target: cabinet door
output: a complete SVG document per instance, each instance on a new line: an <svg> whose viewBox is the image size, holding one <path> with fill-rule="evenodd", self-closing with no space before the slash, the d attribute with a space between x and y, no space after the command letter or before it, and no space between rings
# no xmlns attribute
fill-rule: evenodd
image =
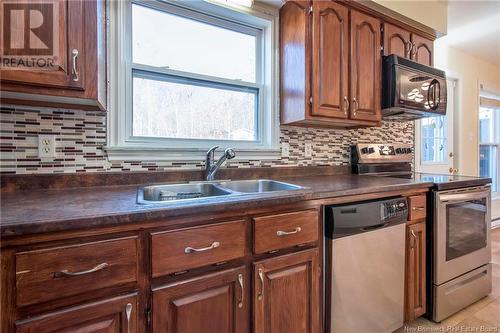
<svg viewBox="0 0 500 333"><path fill-rule="evenodd" d="M350 93L351 97L351 111L350 118L355 119L373 121L381 121L381 115L381 54L380 21L372 17L351 9L351 77Z"/></svg>
<svg viewBox="0 0 500 333"><path fill-rule="evenodd" d="M348 118L348 112L348 8L331 1L318 1L313 3L313 45L312 49L313 55L312 96L313 94L312 107L312 116L319 116L341 118Z"/></svg>
<svg viewBox="0 0 500 333"><path fill-rule="evenodd" d="M256 262L254 266L254 331L260 333L300 333L304 332L313 333L320 332L319 317L320 304L318 250L314 249Z"/></svg>
<svg viewBox="0 0 500 333"><path fill-rule="evenodd" d="M388 55L393 54L409 59L411 55L412 46L409 32L401 28L388 23L384 23L384 37L383 39L384 55Z"/></svg>
<svg viewBox="0 0 500 333"><path fill-rule="evenodd" d="M85 5L83 0L60 0L55 3L53 15L57 14L56 30L59 34L52 37L58 39L58 43L53 43L58 47L54 47L55 57L53 70L30 70L26 69L10 70L1 70L2 81L24 85L35 85L47 87L82 89L84 80L82 68L85 62L84 45L84 36L85 30L84 13ZM74 66L78 73L78 79L74 72L72 72ZM73 52L79 52L75 59Z"/></svg>
<svg viewBox="0 0 500 333"><path fill-rule="evenodd" d="M425 314L426 308L426 234L425 221L414 224L408 225L406 235L406 257L405 310L405 320L410 321Z"/></svg>
<svg viewBox="0 0 500 333"><path fill-rule="evenodd" d="M310 76L310 62L311 58L310 35L310 16L309 11L310 5L309 1L299 0L290 0L285 3L280 10L280 92L281 124L291 123L303 120L310 107L309 101L311 96L309 80Z"/></svg>
<svg viewBox="0 0 500 333"><path fill-rule="evenodd" d="M244 266L238 268L210 274L184 281L173 283L153 290L153 333L196 333L200 332L209 333L240 333L248 331L249 318L247 297L249 284Z"/></svg>
<svg viewBox="0 0 500 333"><path fill-rule="evenodd" d="M137 303L137 299L135 295L129 295L89 304L70 308L16 322L16 332L19 333L127 333L133 333L138 332L137 327L137 318L138 312Z"/></svg>
<svg viewBox="0 0 500 333"><path fill-rule="evenodd" d="M413 46L412 55L412 59L417 62L428 66L432 66L433 62L433 42L430 40L420 36L413 34L412 37Z"/></svg>

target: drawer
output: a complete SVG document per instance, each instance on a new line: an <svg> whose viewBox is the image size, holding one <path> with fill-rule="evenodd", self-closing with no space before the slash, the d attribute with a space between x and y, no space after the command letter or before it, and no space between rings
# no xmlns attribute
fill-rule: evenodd
<svg viewBox="0 0 500 333"><path fill-rule="evenodd" d="M318 229L319 225L318 214L317 210L302 211L269 216L257 217L253 219L254 225L254 253L263 253L285 248L307 243L318 241Z"/></svg>
<svg viewBox="0 0 500 333"><path fill-rule="evenodd" d="M15 255L16 265L16 298L18 306L24 306L89 292L94 290L137 281L138 268L137 255L137 236L68 246L64 246L38 250L20 252Z"/></svg>
<svg viewBox="0 0 500 333"><path fill-rule="evenodd" d="M408 197L409 214L408 219L408 220L412 221L414 220L425 219L426 215L426 195L419 195L417 196L412 196Z"/></svg>
<svg viewBox="0 0 500 333"><path fill-rule="evenodd" d="M152 276L156 277L172 273L209 265L239 258L245 255L245 220L238 220L209 226L155 233L151 234L152 258Z"/></svg>

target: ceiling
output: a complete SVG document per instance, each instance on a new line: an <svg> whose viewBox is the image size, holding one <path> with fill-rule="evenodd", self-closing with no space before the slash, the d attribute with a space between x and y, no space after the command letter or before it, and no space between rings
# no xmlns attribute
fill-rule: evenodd
<svg viewBox="0 0 500 333"><path fill-rule="evenodd" d="M448 45L461 50L500 67L500 0L482 1L474 1L448 0L448 33L446 37Z"/></svg>

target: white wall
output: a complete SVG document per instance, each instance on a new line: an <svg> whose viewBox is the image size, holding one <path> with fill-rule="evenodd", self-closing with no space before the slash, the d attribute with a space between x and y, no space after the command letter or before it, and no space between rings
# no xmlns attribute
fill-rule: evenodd
<svg viewBox="0 0 500 333"><path fill-rule="evenodd" d="M447 5L446 1L427 1L405 0L372 0L375 2L416 21L444 34L447 32Z"/></svg>

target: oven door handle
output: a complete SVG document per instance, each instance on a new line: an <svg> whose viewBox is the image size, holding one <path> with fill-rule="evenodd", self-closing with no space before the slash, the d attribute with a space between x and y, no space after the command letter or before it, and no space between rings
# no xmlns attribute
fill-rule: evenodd
<svg viewBox="0 0 500 333"><path fill-rule="evenodd" d="M478 191L474 191L463 193L454 193L439 195L439 198L440 202L461 202L470 200L481 199L488 197L490 195L490 191L488 190L482 190Z"/></svg>

